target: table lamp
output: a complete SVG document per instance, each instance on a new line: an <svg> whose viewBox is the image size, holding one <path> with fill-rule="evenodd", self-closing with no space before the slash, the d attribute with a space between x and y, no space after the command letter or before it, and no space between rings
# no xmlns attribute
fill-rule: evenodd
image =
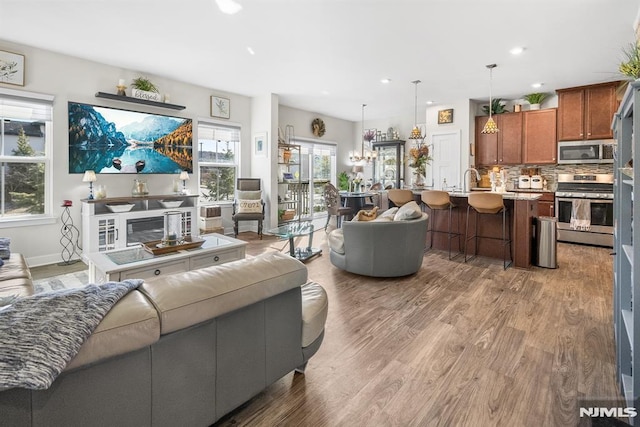
<svg viewBox="0 0 640 427"><path fill-rule="evenodd" d="M84 174L82 181L85 182L89 182L89 194L88 198L89 200L93 200L94 199L93 190L93 183L97 180L95 172L92 170L86 170Z"/></svg>
<svg viewBox="0 0 640 427"><path fill-rule="evenodd" d="M187 171L182 171L180 174L179 179L182 180L183 184L182 194L187 194L186 184L186 180L189 180L189 176Z"/></svg>

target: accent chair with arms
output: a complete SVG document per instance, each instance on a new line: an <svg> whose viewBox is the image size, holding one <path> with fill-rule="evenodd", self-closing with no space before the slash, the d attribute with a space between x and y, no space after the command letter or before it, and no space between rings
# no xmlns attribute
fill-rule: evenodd
<svg viewBox="0 0 640 427"><path fill-rule="evenodd" d="M265 214L264 210L265 204L262 199L261 182L260 178L237 178L236 195L234 200L233 207L232 219L234 223L234 236L238 236L239 221L257 221L258 225L258 236L262 239L263 222Z"/></svg>
<svg viewBox="0 0 640 427"><path fill-rule="evenodd" d="M324 187L323 193L325 204L327 211L327 221L325 225L325 232L332 216L336 216L337 228L340 228L341 224L342 216L353 214L351 207L346 207L341 205L339 192L333 184L327 183Z"/></svg>

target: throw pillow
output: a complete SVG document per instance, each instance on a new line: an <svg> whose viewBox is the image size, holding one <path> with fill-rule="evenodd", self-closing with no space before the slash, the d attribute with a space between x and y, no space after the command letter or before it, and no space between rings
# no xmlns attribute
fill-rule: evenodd
<svg viewBox="0 0 640 427"><path fill-rule="evenodd" d="M262 205L260 200L239 200L237 206L237 213L262 213Z"/></svg>
<svg viewBox="0 0 640 427"><path fill-rule="evenodd" d="M394 221L415 219L422 217L422 212L420 208L414 200L405 204L399 208L394 217Z"/></svg>
<svg viewBox="0 0 640 427"><path fill-rule="evenodd" d="M378 219L383 218L390 218L392 221L399 208L397 207L393 207L391 208L390 208L378 215Z"/></svg>
<svg viewBox="0 0 640 427"><path fill-rule="evenodd" d="M253 190L249 191L237 190L236 193L236 198L239 200L260 200L262 197L262 191L260 190Z"/></svg>
<svg viewBox="0 0 640 427"><path fill-rule="evenodd" d="M9 259L11 254L10 249L11 238L5 237L0 237L0 259L4 260Z"/></svg>
<svg viewBox="0 0 640 427"><path fill-rule="evenodd" d="M377 215L378 206L377 208L377 206L370 210L360 210L357 215L359 221L371 221L375 219Z"/></svg>

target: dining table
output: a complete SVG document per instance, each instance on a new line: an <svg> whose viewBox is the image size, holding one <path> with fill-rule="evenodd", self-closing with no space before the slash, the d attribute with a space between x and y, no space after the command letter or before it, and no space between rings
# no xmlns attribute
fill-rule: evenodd
<svg viewBox="0 0 640 427"><path fill-rule="evenodd" d="M375 193L371 192L358 192L340 191L341 203L344 206L352 208L353 215L357 214L357 212L364 208L367 198L372 198Z"/></svg>

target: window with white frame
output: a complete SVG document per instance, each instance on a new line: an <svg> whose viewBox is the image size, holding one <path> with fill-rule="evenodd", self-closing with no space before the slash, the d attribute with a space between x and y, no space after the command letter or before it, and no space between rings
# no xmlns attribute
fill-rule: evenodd
<svg viewBox="0 0 640 427"><path fill-rule="evenodd" d="M21 92L10 90L0 90L0 222L40 218L51 214L51 187L50 182L52 126L52 108L53 96L33 94L34 98L23 96Z"/></svg>
<svg viewBox="0 0 640 427"><path fill-rule="evenodd" d="M200 193L200 198L203 204L214 202L232 202L234 197L239 156L240 138L240 128L231 126L200 122L198 126L198 152L200 179L199 185Z"/></svg>

